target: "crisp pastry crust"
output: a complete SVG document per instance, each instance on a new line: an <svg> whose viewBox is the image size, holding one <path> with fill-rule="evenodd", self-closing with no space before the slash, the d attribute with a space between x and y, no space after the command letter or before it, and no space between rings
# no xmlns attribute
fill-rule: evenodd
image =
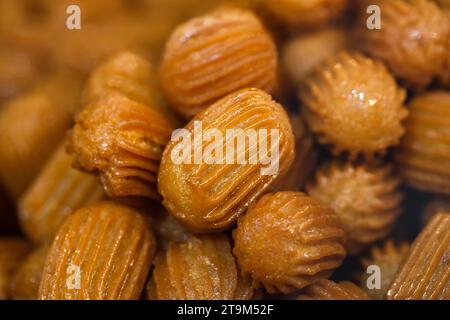
<svg viewBox="0 0 450 320"><path fill-rule="evenodd" d="M421 232L414 242L407 258L397 274L386 295L387 299L392 300L450 300L450 214L441 213L434 216L424 229Z"/></svg>
<svg viewBox="0 0 450 320"><path fill-rule="evenodd" d="M353 283L348 281L344 281L337 283L330 280L322 279L318 281L302 290L302 292L298 298L298 300L369 300L368 295L360 288Z"/></svg>
<svg viewBox="0 0 450 320"><path fill-rule="evenodd" d="M273 94L276 86L278 60L276 48L274 42L257 17L250 11L239 9L223 9L207 15L195 18L176 28L166 44L160 71L160 76L163 92L173 107L184 117L189 119L219 99L236 90L249 87L254 87Z"/></svg>
<svg viewBox="0 0 450 320"><path fill-rule="evenodd" d="M381 245L373 247L370 252L370 256L361 259L361 264L363 268L363 272L361 278L361 286L372 299L379 300L383 300L401 265L407 257L409 252L410 246L407 242L395 243L391 240L388 240ZM379 289L374 288L368 289L367 282L368 275L366 272L368 268L373 265L378 266L381 272L381 288Z"/></svg>
<svg viewBox="0 0 450 320"><path fill-rule="evenodd" d="M53 240L54 236L66 217L78 209L105 197L103 190L98 177L88 174L72 168L73 157L66 153L66 141L63 141L50 158L38 176L21 198L20 197L18 208L19 219L23 230L29 239L38 244Z"/></svg>
<svg viewBox="0 0 450 320"><path fill-rule="evenodd" d="M50 248L46 259L39 290L39 299L50 300L131 300L138 299L144 287L156 246L154 237L147 222L138 212L127 207L110 201L104 201L83 208L67 218L59 230Z"/></svg>
<svg viewBox="0 0 450 320"><path fill-rule="evenodd" d="M201 123L203 132L212 129L218 130L225 140L228 129L255 130L266 130L267 136L278 132L278 169L272 173L262 174L264 169L270 169L270 165L263 165L261 161L249 161L250 150L259 150L259 159L269 155L268 150L277 146L271 142L264 150L262 135L257 139L253 139L241 144L237 143L223 153L223 163L219 164L204 160L196 163L192 146L195 142L186 149L179 139L171 140L164 151L158 176L158 189L163 198L163 204L169 212L188 228L197 232L209 232L230 228L236 219L247 210L248 206L255 202L258 198L276 184L277 180L284 175L292 163L294 156L294 138L288 116L282 106L272 100L271 96L259 89L243 89L227 96L196 116L185 128L189 133L189 137L194 134L195 124ZM175 163L172 156L178 157L182 146L184 152L190 152L186 159L191 160L180 163ZM202 150L205 151L207 146L213 144L207 141L202 141ZM229 155L233 155L233 161L226 162ZM245 162L237 162L241 158L246 158Z"/></svg>
<svg viewBox="0 0 450 320"><path fill-rule="evenodd" d="M346 153L352 160L361 155L371 159L374 155L384 153L386 149L397 144L404 132L402 121L408 114L407 110L403 105L406 95L405 91L397 86L395 80L381 62L370 59L358 53L342 52L328 59L315 70L305 81L304 86L300 89L299 96L304 105L303 112L308 125L321 144L328 145L334 155Z"/></svg>
<svg viewBox="0 0 450 320"><path fill-rule="evenodd" d="M159 253L155 259L153 274L147 286L147 294L149 299L154 300L229 300L250 299L253 294L253 289L248 278L242 278L236 265L235 259L232 254L232 249L227 236L220 234L213 235L191 236L184 242L171 242L166 250Z"/></svg>
<svg viewBox="0 0 450 320"><path fill-rule="evenodd" d="M371 4L379 4L382 14L381 29L370 30L366 26L366 12L361 12L362 17L357 25L361 47L367 54L383 61L393 73L397 77L410 87L420 89L424 89L443 68L446 56L446 48L450 30L449 21L443 10L431 1L425 0L378 0Z"/></svg>
<svg viewBox="0 0 450 320"><path fill-rule="evenodd" d="M348 4L348 0L264 0L265 6L268 12L278 20L289 27L302 28L309 28L321 26L341 16L344 12Z"/></svg>
<svg viewBox="0 0 450 320"><path fill-rule="evenodd" d="M356 254L372 243L385 237L389 234L394 223L402 211L401 204L403 196L399 190L400 179L393 175L389 166L379 165L354 165L350 163L328 162L317 172L315 182L307 185L307 193L333 208L341 220L348 237L347 247L349 254Z"/></svg>
<svg viewBox="0 0 450 320"><path fill-rule="evenodd" d="M396 152L395 157L398 170L406 184L416 189L434 193L450 195L450 143L448 136L450 129L450 92L446 91L432 91L414 97L410 103L410 115L405 125L406 129L406 133L399 148Z"/></svg>
<svg viewBox="0 0 450 320"><path fill-rule="evenodd" d="M234 253L244 274L248 274L252 277L255 287L262 285L270 293L288 293L301 289L322 279L328 278L336 268L340 266L346 254L345 245L345 232L342 228L340 220L331 208L300 192L281 192L273 194L266 194L239 219L237 228L233 234L235 242Z"/></svg>
<svg viewBox="0 0 450 320"><path fill-rule="evenodd" d="M120 95L113 94L97 100L84 109L76 118L76 123L72 131L70 143L70 151L74 158L74 165L86 171L100 174L101 181L107 195L113 198L147 198L158 200L159 196L156 190L156 177L163 150L170 138L172 131L171 122L159 111Z"/></svg>

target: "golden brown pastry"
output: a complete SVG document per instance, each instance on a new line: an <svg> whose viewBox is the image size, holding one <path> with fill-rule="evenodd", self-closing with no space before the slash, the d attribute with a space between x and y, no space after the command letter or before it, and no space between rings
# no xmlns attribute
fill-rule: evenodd
<svg viewBox="0 0 450 320"><path fill-rule="evenodd" d="M441 7L445 8L449 8L450 10L450 0L436 0L434 1L438 3L442 6Z"/></svg>
<svg viewBox="0 0 450 320"><path fill-rule="evenodd" d="M324 25L342 15L347 7L348 1L346 0L264 0L265 6L269 13L276 18L282 23L288 26L298 28L310 28Z"/></svg>
<svg viewBox="0 0 450 320"><path fill-rule="evenodd" d="M387 299L392 300L450 300L450 213L442 213L434 216L424 229L421 232L414 242L407 258L397 274L386 295Z"/></svg>
<svg viewBox="0 0 450 320"><path fill-rule="evenodd" d="M276 85L278 59L274 42L257 17L250 11L239 9L223 9L207 15L192 19L176 28L166 44L160 71L160 76L163 92L173 107L185 118L189 119L219 99L236 90L249 87L255 87L270 93L274 92Z"/></svg>
<svg viewBox="0 0 450 320"><path fill-rule="evenodd" d="M272 100L271 96L259 89L243 89L227 96L199 114L181 131L169 143L164 151L158 176L158 191L163 197L163 203L167 210L189 229L199 232L223 230L229 228L240 215L263 194L276 184L278 178L283 176L291 164L294 157L294 138L288 116L282 106ZM213 136L206 139L208 132Z"/></svg>
<svg viewBox="0 0 450 320"><path fill-rule="evenodd" d="M130 99L122 95L112 94L95 101L85 108L76 118L76 122L70 138L70 151L74 158L74 165L88 172L99 173L101 181L107 195L113 198L140 198L159 199L156 189L156 176L164 147L169 140L172 130L172 126L169 120L158 110Z"/></svg>
<svg viewBox="0 0 450 320"><path fill-rule="evenodd" d="M40 282L48 250L48 245L44 244L31 252L22 260L15 270L10 286L11 298L15 300L37 300Z"/></svg>
<svg viewBox="0 0 450 320"><path fill-rule="evenodd" d="M394 279L399 268L408 255L410 247L408 243L404 242L396 244L392 240L388 240L379 246L374 246L371 250L370 257L363 258L361 262L363 269L361 280L361 286L371 299L379 300L383 300L391 284ZM367 283L367 278L371 275L367 273L368 268L373 265L379 267L381 272L381 289L371 288L369 290Z"/></svg>
<svg viewBox="0 0 450 320"><path fill-rule="evenodd" d="M54 236L66 217L78 209L93 202L97 201L105 197L103 189L97 176L93 176L72 168L72 163L73 159L66 151L66 140L59 145L35 180L20 199L19 204L19 216L22 228L28 238L37 244L53 240Z"/></svg>
<svg viewBox="0 0 450 320"><path fill-rule="evenodd" d="M0 238L0 300L5 300L10 298L10 294L9 287L15 270L21 261L26 255L29 251L30 248L28 244L25 240L18 238Z"/></svg>
<svg viewBox="0 0 450 320"><path fill-rule="evenodd" d="M341 52L337 55L328 59L322 64L305 80L305 84L298 94L304 105L303 109L305 118L310 128L317 136L320 143L329 146L335 156L345 152L352 159L360 155L370 158L377 154L384 153L387 148L397 144L404 132L402 121L407 115L407 111L403 104L405 97L405 91L399 88L394 79L381 62L370 59L358 53Z"/></svg>
<svg viewBox="0 0 450 320"><path fill-rule="evenodd" d="M345 233L341 226L340 220L333 210L314 199L298 192L281 192L273 194L266 194L239 219L237 228L233 234L235 242L234 254L243 273L251 275L255 287L262 284L269 293L287 293L303 288L320 280L328 278L336 268L340 266L346 254L345 245Z"/></svg>
<svg viewBox="0 0 450 320"><path fill-rule="evenodd" d="M362 48L367 54L384 62L393 73L397 77L410 87L421 89L427 86L432 80L443 68L446 55L446 48L450 30L448 19L443 10L430 0L377 0L372 3L380 6L381 14L381 29L369 29L366 25L367 15L364 9L361 13L361 18L358 24L359 42Z"/></svg>
<svg viewBox="0 0 450 320"><path fill-rule="evenodd" d="M155 259L155 266L152 277L147 286L148 298L152 300L207 300L250 299L253 294L251 282L240 277L228 238L222 234L191 236L183 243L171 242L166 251L160 252Z"/></svg>
<svg viewBox="0 0 450 320"><path fill-rule="evenodd" d="M407 185L416 189L436 193L450 195L450 140L447 138L450 131L450 91L432 91L414 97L410 103L410 115L405 125L406 129L406 133L396 153L396 161L398 170Z"/></svg>
<svg viewBox="0 0 450 320"><path fill-rule="evenodd" d="M151 210L151 214L148 215L151 221L153 228L159 247L166 249L168 244L172 242L178 243L186 241L190 236L190 232L185 228L171 215L163 207L158 204Z"/></svg>
<svg viewBox="0 0 450 320"><path fill-rule="evenodd" d="M438 76L438 83L444 87L448 89L450 89L450 35L448 38L445 59L444 66ZM447 7L446 13L448 21L450 21L450 1L448 1L446 5Z"/></svg>
<svg viewBox="0 0 450 320"><path fill-rule="evenodd" d="M149 224L137 211L111 201L104 201L83 208L67 218L59 230L50 248L46 259L39 290L39 300L128 300L138 299L145 284L156 245Z"/></svg>
<svg viewBox="0 0 450 320"><path fill-rule="evenodd" d="M329 57L334 55L348 46L348 41L344 29L338 28L326 28L314 32L301 35L289 41L282 49L282 63L284 71L292 82L294 88L297 89L303 81L315 67Z"/></svg>
<svg viewBox="0 0 450 320"><path fill-rule="evenodd" d="M360 288L351 282L344 281L337 283L330 280L322 279L305 288L302 292L298 298L298 300L369 300L368 295Z"/></svg>
<svg viewBox="0 0 450 320"><path fill-rule="evenodd" d="M348 163L328 162L316 174L315 181L307 186L308 194L334 209L341 220L348 237L347 247L349 254L357 254L369 245L387 236L402 210L401 203L403 196L399 190L400 180L392 174L391 167L384 165L355 165Z"/></svg>
<svg viewBox="0 0 450 320"><path fill-rule="evenodd" d="M421 216L421 219L424 225L429 222L429 221L435 214L445 212L450 212L450 197L448 196L434 196L427 204L425 207Z"/></svg>

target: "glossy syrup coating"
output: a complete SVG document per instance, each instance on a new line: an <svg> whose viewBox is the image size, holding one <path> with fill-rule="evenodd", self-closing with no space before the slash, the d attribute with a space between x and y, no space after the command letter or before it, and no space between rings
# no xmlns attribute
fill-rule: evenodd
<svg viewBox="0 0 450 320"><path fill-rule="evenodd" d="M415 240L408 256L396 276L386 295L387 299L392 300L450 300L450 213L441 213L435 215Z"/></svg>
<svg viewBox="0 0 450 320"><path fill-rule="evenodd" d="M105 197L103 190L98 177L88 174L72 168L73 157L66 153L66 140L64 140L54 152L34 181L19 200L18 209L18 213L23 232L27 235L28 238L36 244L52 241L54 236L66 217L78 209L84 206L99 200Z"/></svg>
<svg viewBox="0 0 450 320"><path fill-rule="evenodd" d="M148 298L152 300L234 300L241 299L248 300L253 296L253 290L250 279L241 278L235 259L232 254L232 249L227 236L220 234L213 235L191 236L184 242L171 242L166 251L161 251L155 259L152 277L147 286Z"/></svg>
<svg viewBox="0 0 450 320"><path fill-rule="evenodd" d="M348 163L328 162L316 174L315 181L307 186L308 194L334 209L341 220L348 237L347 247L349 254L356 254L369 245L387 236L390 232L394 223L402 211L401 204L403 196L399 189L400 179L392 174L391 167L384 165L355 165Z"/></svg>
<svg viewBox="0 0 450 320"><path fill-rule="evenodd" d="M299 192L280 192L272 194L266 194L239 219L237 228L233 234L235 242L234 253L244 274L249 274L253 279L255 288L260 284L270 293L288 293L301 289L322 279L328 278L336 268L340 266L346 254L345 245L345 232L342 228L340 220L331 208L322 204L317 200Z"/></svg>
<svg viewBox="0 0 450 320"><path fill-rule="evenodd" d="M407 258L410 247L407 242L395 243L391 240L388 240L381 245L372 247L370 252L370 256L361 259L361 264L363 268L361 279L361 286L370 297L372 299L379 300L383 300L403 261ZM380 268L381 274L381 289L373 288L369 288L367 281L370 274L366 272L370 266L376 266Z"/></svg>
<svg viewBox="0 0 450 320"><path fill-rule="evenodd" d="M10 298L10 292L9 288L14 272L24 257L29 253L30 247L28 243L24 240L19 238L7 237L2 237L0 240L0 300L5 300Z"/></svg>
<svg viewBox="0 0 450 320"><path fill-rule="evenodd" d="M402 122L408 113L403 104L406 95L404 90L398 87L395 80L382 63L366 57L358 53L341 52L325 61L308 77L299 92L299 96L304 105L303 112L306 120L312 132L316 134L320 143L329 146L334 156L345 152L352 160L360 154L370 159L376 154L384 153L387 148L397 144L404 132Z"/></svg>
<svg viewBox="0 0 450 320"><path fill-rule="evenodd" d="M172 130L172 125L169 119L156 109L132 100L124 96L112 94L95 101L85 108L76 118L76 123L72 131L70 139L70 151L73 156L75 166L88 172L99 173L101 181L107 195L113 198L140 198L159 199L156 189L156 176L164 147L169 140Z"/></svg>
<svg viewBox="0 0 450 320"><path fill-rule="evenodd" d="M448 138L450 130L450 91L430 91L413 98L409 105L410 115L405 124L406 129L406 133L395 155L396 162L398 170L404 181L409 186L419 190L435 193L450 195L450 142Z"/></svg>
<svg viewBox="0 0 450 320"><path fill-rule="evenodd" d="M257 17L251 11L240 9L223 9L207 15L195 18L181 25L174 30L166 45L160 70L160 76L163 92L173 107L184 117L189 119L219 99L236 90L249 87L255 87L270 93L274 93L277 80L278 57L274 42Z"/></svg>
<svg viewBox="0 0 450 320"><path fill-rule="evenodd" d="M158 191L163 197L163 204L169 212L188 228L197 232L209 232L230 228L236 219L247 210L248 206L255 202L258 198L276 184L277 180L285 174L294 159L294 138L288 116L282 106L277 103L266 93L258 89L243 89L227 96L196 116L185 128L187 135L171 140L164 151L158 176ZM195 126L201 125L204 133L213 128L217 134L214 139L200 141L201 149L195 145L200 137L195 137ZM269 150L278 148L278 157L273 153L272 163L264 164L263 158L269 155ZM252 132L258 132L253 139L241 139ZM199 154L196 150L200 150L204 156L197 162L194 154ZM213 143L219 147L208 153L208 146ZM226 131L230 129L241 129L242 131ZM254 151L259 150L257 159ZM219 150L223 150L221 159ZM226 143L231 140L237 143ZM226 138L228 132L230 140Z"/></svg>
<svg viewBox="0 0 450 320"><path fill-rule="evenodd" d="M448 18L442 9L432 1L426 0L378 0L370 4L378 4L382 13L381 24L381 29L370 30L366 25L367 17L365 10L361 12L361 19L357 26L361 48L369 55L383 61L393 73L397 77L404 83L413 88L422 89L428 85L436 75L440 73L444 65L446 54L446 48L450 30Z"/></svg>
<svg viewBox="0 0 450 320"><path fill-rule="evenodd" d="M348 4L348 0L265 0L264 3L268 12L283 24L289 27L302 28L309 28L321 26L341 16L344 12Z"/></svg>
<svg viewBox="0 0 450 320"><path fill-rule="evenodd" d="M325 28L314 32L301 35L292 39L283 46L282 51L281 58L283 69L292 82L295 89L297 89L307 76L312 72L315 67L329 57L346 48L349 44L345 30L340 28Z"/></svg>
<svg viewBox="0 0 450 320"><path fill-rule="evenodd" d="M368 295L360 288L353 283L348 281L344 281L337 283L330 280L322 279L302 290L302 292L298 298L298 300L369 300Z"/></svg>
<svg viewBox="0 0 450 320"><path fill-rule="evenodd" d="M22 260L15 270L15 271L10 284L10 290L11 298L15 300L37 300L39 288L46 258L49 247L47 243L35 249Z"/></svg>
<svg viewBox="0 0 450 320"><path fill-rule="evenodd" d="M126 206L110 201L105 201L86 206L67 218L59 230L48 252L39 290L39 299L48 300L129 300L138 299L144 287L156 246L155 239L148 223L138 212Z"/></svg>

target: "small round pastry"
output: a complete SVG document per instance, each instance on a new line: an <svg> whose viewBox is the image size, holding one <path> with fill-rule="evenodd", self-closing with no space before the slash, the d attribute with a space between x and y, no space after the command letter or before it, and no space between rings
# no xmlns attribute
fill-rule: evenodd
<svg viewBox="0 0 450 320"><path fill-rule="evenodd" d="M450 212L450 196L434 196L427 204L423 211L422 215L421 216L421 222L425 225L427 224L432 217L438 213L446 212Z"/></svg>
<svg viewBox="0 0 450 320"><path fill-rule="evenodd" d="M291 40L282 48L281 59L284 71L292 82L294 88L297 89L304 80L315 67L326 59L344 49L348 46L346 34L344 30L339 28L327 28L299 36Z"/></svg>
<svg viewBox="0 0 450 320"><path fill-rule="evenodd" d="M88 174L72 168L73 158L66 151L66 142L65 139L54 152L34 181L19 200L18 209L19 218L23 231L30 240L37 244L52 241L54 236L66 217L78 209L105 197L103 190L98 177Z"/></svg>
<svg viewBox="0 0 450 320"><path fill-rule="evenodd" d="M330 280L322 279L318 281L302 290L302 292L298 298L298 300L369 300L368 295L360 288L353 283L348 281L344 281L337 283Z"/></svg>
<svg viewBox="0 0 450 320"><path fill-rule="evenodd" d="M398 170L404 181L408 186L420 190L440 194L450 195L450 142L449 138L450 126L450 91L431 91L414 97L410 103L410 115L405 125L406 129L406 133L395 155L396 162Z"/></svg>
<svg viewBox="0 0 450 320"><path fill-rule="evenodd" d="M404 132L402 121L407 115L407 110L403 105L406 95L404 90L398 87L394 79L382 63L368 58L358 53L342 52L328 59L316 69L305 81L304 86L300 89L299 96L304 105L303 112L308 125L321 143L329 146L334 156L345 152L352 160L361 155L371 159L374 155L384 153L387 148L398 144L400 139Z"/></svg>
<svg viewBox="0 0 450 320"><path fill-rule="evenodd" d="M439 8L437 4L428 0L379 0L375 2L381 9L381 28L372 30L366 27L367 15L364 9L361 13L360 21L357 26L357 30L360 46L367 54L384 62L397 78L401 79L407 86L418 89L424 89L443 68L446 55L446 48L450 30L448 18L445 14L443 9Z"/></svg>
<svg viewBox="0 0 450 320"><path fill-rule="evenodd" d="M107 195L112 198L125 199L159 199L156 189L156 176L163 150L170 138L172 131L171 122L162 113L155 109L132 100L122 95L112 94L95 101L85 108L76 118L76 123L71 133L69 150L73 156L75 166L88 172L99 173L101 181Z"/></svg>
<svg viewBox="0 0 450 320"><path fill-rule="evenodd" d="M288 116L282 106L277 103L266 93L258 89L243 89L227 96L199 114L184 128L175 133L164 151L158 176L158 191L163 197L163 204L169 212L188 228L195 232L211 232L230 228L238 217L245 212L250 205L277 183L278 179L286 173L294 158L294 138Z"/></svg>
<svg viewBox="0 0 450 320"><path fill-rule="evenodd" d="M363 268L363 272L361 278L361 286L370 297L371 299L378 300L383 300L391 284L394 279L399 268L408 255L410 247L408 243L404 242L396 244L391 240L388 240L380 246L376 246L371 249L370 257L363 258L361 261ZM378 266L381 272L381 289L369 288L367 283L368 277L371 275L366 272L370 266Z"/></svg>
<svg viewBox="0 0 450 320"><path fill-rule="evenodd" d="M230 243L226 235L220 234L213 235L191 236L184 242L171 242L166 251L162 251L155 257L153 274L147 286L148 299L153 300L225 300L250 299L253 294L251 282L240 277Z"/></svg>
<svg viewBox="0 0 450 320"><path fill-rule="evenodd" d="M254 87L273 94L276 86L278 59L275 45L271 37L257 17L251 11L240 9L223 9L207 15L192 19L176 28L166 44L160 71L160 79L163 91L166 97L177 112L187 119L191 118L196 114L221 98L236 90L249 87Z"/></svg>
<svg viewBox="0 0 450 320"><path fill-rule="evenodd" d="M270 293L288 293L301 289L322 279L328 278L336 268L340 266L346 254L345 245L345 232L342 228L340 220L331 208L322 204L317 200L299 192L280 192L273 194L266 194L254 205L249 208L248 212L238 220L238 225L233 234L235 242L234 254L243 273L251 275L256 288L260 283Z"/></svg>
<svg viewBox="0 0 450 320"><path fill-rule="evenodd" d="M156 246L154 237L147 220L136 211L126 206L110 201L102 201L82 208L67 218L59 230L49 249L46 259L39 289L39 299L44 300L135 300L139 298L148 275Z"/></svg>
<svg viewBox="0 0 450 320"><path fill-rule="evenodd" d="M22 260L28 253L30 249L29 244L25 240L18 238L4 238L0 238L0 300L5 300L10 298L10 292L9 288L11 280L13 276L14 272Z"/></svg>
<svg viewBox="0 0 450 320"><path fill-rule="evenodd" d="M288 27L303 28L311 28L321 26L341 16L344 12L348 4L348 0L265 0L264 3L265 7L269 14L273 16L282 23Z"/></svg>
<svg viewBox="0 0 450 320"><path fill-rule="evenodd" d="M386 295L387 300L450 300L450 213L441 213L434 216L424 229L420 233L412 245L407 257L397 273Z"/></svg>
<svg viewBox="0 0 450 320"><path fill-rule="evenodd" d="M329 162L317 171L315 182L307 186L308 194L333 208L342 221L342 225L348 236L347 249L350 254L356 254L369 245L387 236L391 230L394 223L402 211L401 204L403 194L398 190L401 180L391 174L391 167L382 165L354 165L349 163Z"/></svg>
<svg viewBox="0 0 450 320"><path fill-rule="evenodd" d="M24 258L17 267L10 284L10 290L11 298L15 300L37 300L40 282L49 246L46 243L33 251Z"/></svg>

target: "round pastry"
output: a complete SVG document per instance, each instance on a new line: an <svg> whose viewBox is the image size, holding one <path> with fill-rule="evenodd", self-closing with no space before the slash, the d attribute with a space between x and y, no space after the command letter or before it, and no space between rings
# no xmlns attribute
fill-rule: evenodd
<svg viewBox="0 0 450 320"><path fill-rule="evenodd" d="M192 19L176 28L166 44L160 71L160 78L163 91L171 104L183 117L189 119L219 99L236 90L249 87L255 87L270 93L274 92L276 86L278 61L276 48L272 39L259 20L251 11L239 9L224 9L210 14Z"/></svg>
<svg viewBox="0 0 450 320"><path fill-rule="evenodd" d="M336 268L340 266L346 254L345 245L345 232L342 228L340 220L333 210L318 201L299 192L281 192L273 194L266 194L239 219L237 228L233 234L235 242L234 254L243 273L251 275L255 288L261 283L269 293L288 293L301 289L322 279L328 278Z"/></svg>
<svg viewBox="0 0 450 320"><path fill-rule="evenodd" d="M257 89L243 89L227 96L196 116L185 128L180 130L174 135L164 151L158 176L158 189L163 198L163 204L169 212L188 228L196 232L210 232L230 228L238 217L245 212L250 205L277 183L278 179L286 173L294 158L294 138L288 116L282 106L277 103L266 93Z"/></svg>
<svg viewBox="0 0 450 320"><path fill-rule="evenodd" d="M450 142L449 138L450 126L450 91L432 91L414 97L410 103L410 115L405 125L406 129L406 133L395 155L398 170L406 184L416 189L441 194L445 194L450 195Z"/></svg>
<svg viewBox="0 0 450 320"><path fill-rule="evenodd" d="M322 279L318 281L302 290L302 292L298 298L298 300L369 300L368 295L360 288L351 282L344 281L337 283L330 280Z"/></svg>
<svg viewBox="0 0 450 320"><path fill-rule="evenodd" d="M309 126L321 144L329 145L333 154L337 155L346 152L352 160L361 155L371 159L375 154L383 153L387 148L397 144L404 132L402 121L407 115L407 111L403 104L406 95L404 90L399 88L394 79L381 62L370 59L358 53L341 52L337 55L328 59L315 70L305 81L305 85L301 88L299 95L304 105L303 109L305 118Z"/></svg>
<svg viewBox="0 0 450 320"><path fill-rule="evenodd" d="M334 209L341 220L348 237L347 247L349 254L356 254L369 245L387 236L401 211L401 203L403 196L399 191L400 179L392 175L390 166L381 166L353 165L349 163L343 164L336 162L329 162L317 171L315 182L307 186L308 194Z"/></svg>

